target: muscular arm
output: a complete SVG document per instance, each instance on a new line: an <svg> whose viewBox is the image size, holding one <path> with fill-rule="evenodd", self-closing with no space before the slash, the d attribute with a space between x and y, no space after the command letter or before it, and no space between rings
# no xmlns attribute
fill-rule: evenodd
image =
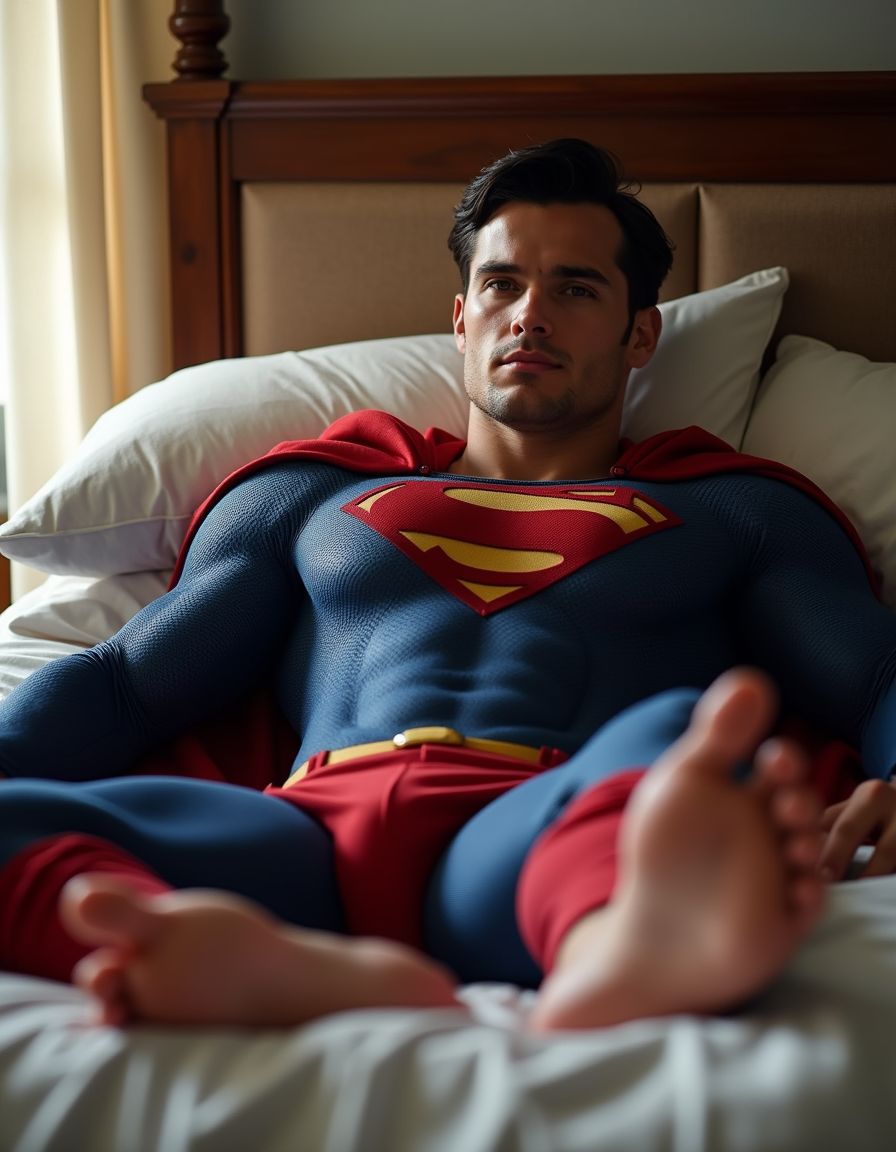
<svg viewBox="0 0 896 1152"><path fill-rule="evenodd" d="M753 571L753 595L746 600L745 627L753 630L757 650L784 670L785 685L804 714L816 720L823 729L838 731L860 747L863 766L868 777L848 799L825 810L823 823L826 834L820 863L827 880L844 880L861 844L874 845L859 874L883 875L896 870L896 788L888 782L896 765L896 616L871 594L865 574L850 543L831 517L800 496L782 500L769 493L773 505L765 510L769 523L756 550Z"/></svg>
<svg viewBox="0 0 896 1152"><path fill-rule="evenodd" d="M808 497L777 481L754 479L732 482L738 495L728 514L737 545L746 554L745 575L737 607L744 644L752 659L770 670L778 681L786 704L822 728L860 746L867 774L887 779L896 763L896 616L874 596L859 556L834 517Z"/></svg>
<svg viewBox="0 0 896 1152"><path fill-rule="evenodd" d="M235 488L212 510L197 535L178 586L140 612L113 637L94 648L53 662L36 672L0 704L0 771L10 776L37 776L76 780L109 776L128 771L138 758L188 725L238 697L257 680L276 654L303 597L292 559L292 546L305 505L294 479L282 468L267 471Z"/></svg>

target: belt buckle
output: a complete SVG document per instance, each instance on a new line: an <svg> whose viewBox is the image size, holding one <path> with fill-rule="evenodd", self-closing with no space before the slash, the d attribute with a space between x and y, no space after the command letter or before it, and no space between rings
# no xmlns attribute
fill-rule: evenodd
<svg viewBox="0 0 896 1152"><path fill-rule="evenodd" d="M421 726L407 729L395 735L392 742L396 748L409 748L431 743L436 744L462 746L466 743L462 734L449 727L441 726Z"/></svg>

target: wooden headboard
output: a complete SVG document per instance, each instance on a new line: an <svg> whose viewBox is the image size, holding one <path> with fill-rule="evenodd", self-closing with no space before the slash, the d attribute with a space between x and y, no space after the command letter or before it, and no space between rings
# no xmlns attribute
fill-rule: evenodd
<svg viewBox="0 0 896 1152"><path fill-rule="evenodd" d="M514 147L559 136L584 136L618 153L662 219L670 212L679 253L674 293L695 290L776 262L791 267L793 281L782 323L830 336L867 355L896 359L896 326L886 321L896 288L896 73L838 73L529 77L248 82L223 79L227 64L217 45L229 26L220 0L178 0L170 24L181 43L174 81L147 85L144 98L167 123L174 366L292 346L377 335L394 335L406 316L410 332L431 321L409 315L418 289L396 298L395 283L424 278L431 263L446 277L450 198L481 166ZM372 283L358 290L382 300L377 327L350 325L358 306L349 298L320 301L330 290L355 281L363 270ZM270 195L282 201L303 193L309 204L292 210L298 236L264 223ZM271 273L255 252L256 236L300 280L251 296ZM332 216L333 206L349 189L355 228ZM357 237L369 238L383 229L383 249L357 252ZM326 308L347 322L341 327L301 320L325 315ZM322 238L316 213L327 208L330 233ZM376 195L391 204L391 218L381 217ZM431 227L436 216L438 236L422 239L419 229ZM863 314L851 324L842 324L844 313ZM453 283L443 309L447 326ZM341 238L349 253L335 251Z"/></svg>

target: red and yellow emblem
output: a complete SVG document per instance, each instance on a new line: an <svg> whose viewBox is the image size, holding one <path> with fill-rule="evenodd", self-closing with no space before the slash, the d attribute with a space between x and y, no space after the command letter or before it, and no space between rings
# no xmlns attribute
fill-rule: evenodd
<svg viewBox="0 0 896 1152"><path fill-rule="evenodd" d="M376 488L342 507L391 542L439 584L483 616L535 594L591 562L647 535L681 524L681 519L650 497L625 487L576 485L548 490L542 487L409 480Z"/></svg>

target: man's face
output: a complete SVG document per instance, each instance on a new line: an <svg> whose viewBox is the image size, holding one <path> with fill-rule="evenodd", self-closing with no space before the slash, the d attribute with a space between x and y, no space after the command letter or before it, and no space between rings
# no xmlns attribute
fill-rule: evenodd
<svg viewBox="0 0 896 1152"><path fill-rule="evenodd" d="M606 416L618 421L628 373L650 360L660 330L657 309L638 311L629 337L623 341L629 322L627 281L615 262L624 237L615 216L603 206L590 204L534 204L519 202L504 206L478 234L472 260L468 291L455 299L454 328L457 345L465 357L465 387L473 405L498 422L523 431L560 431L599 421Z"/></svg>

